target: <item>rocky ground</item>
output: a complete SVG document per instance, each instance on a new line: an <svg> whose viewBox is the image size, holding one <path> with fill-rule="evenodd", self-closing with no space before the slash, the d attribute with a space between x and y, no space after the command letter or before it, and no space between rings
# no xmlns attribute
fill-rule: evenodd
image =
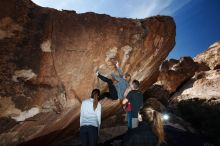
<svg viewBox="0 0 220 146"><path fill-rule="evenodd" d="M183 130L176 128L167 125L166 127L165 125L166 141L162 146L205 146L203 145L210 146L214 146L213 144L209 143L207 139L205 137L198 134L187 132ZM103 141L103 139L100 139L99 142L98 146L121 146L123 142L122 138L123 140L124 133L120 134L122 133L117 133L114 138ZM55 146L80 146L80 142L78 134L77 136L67 137L69 138L64 139L58 143L52 145ZM119 128L120 129L120 132L124 132L126 131L121 129L126 129L125 127L115 127L115 128L103 129L101 133L99 134L103 134L104 129L105 130L109 132L114 132L119 131L117 128ZM107 139L107 134L106 137Z"/></svg>

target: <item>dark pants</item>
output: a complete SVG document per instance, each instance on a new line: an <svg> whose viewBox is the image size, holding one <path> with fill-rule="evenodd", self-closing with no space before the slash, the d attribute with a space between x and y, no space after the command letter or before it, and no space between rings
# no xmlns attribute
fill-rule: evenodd
<svg viewBox="0 0 220 146"><path fill-rule="evenodd" d="M114 85L112 80L103 76L99 74L98 77L99 78L103 81L107 83L108 84L109 92L105 92L101 94L99 100L101 100L106 97L112 99L113 100L117 100L118 98L118 97L117 91Z"/></svg>
<svg viewBox="0 0 220 146"><path fill-rule="evenodd" d="M130 110L128 113L127 111L127 117L128 125L128 129L132 129L132 114Z"/></svg>
<svg viewBox="0 0 220 146"><path fill-rule="evenodd" d="M98 134L98 128L93 126L84 126L80 127L80 137L82 146L97 146Z"/></svg>

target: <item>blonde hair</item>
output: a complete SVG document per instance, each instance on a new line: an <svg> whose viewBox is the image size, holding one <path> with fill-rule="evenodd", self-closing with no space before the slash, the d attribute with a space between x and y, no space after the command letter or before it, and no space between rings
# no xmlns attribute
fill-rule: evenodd
<svg viewBox="0 0 220 146"><path fill-rule="evenodd" d="M150 124L151 127L153 132L154 132L158 139L157 146L160 146L164 141L164 132L163 123L161 119L161 114L150 107L146 105L144 105L142 109L140 111L140 115L142 116L142 120Z"/></svg>

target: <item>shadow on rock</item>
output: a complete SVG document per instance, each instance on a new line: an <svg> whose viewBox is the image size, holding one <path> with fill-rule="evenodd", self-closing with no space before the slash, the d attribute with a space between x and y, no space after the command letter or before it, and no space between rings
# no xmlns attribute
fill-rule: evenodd
<svg viewBox="0 0 220 146"><path fill-rule="evenodd" d="M220 125L219 127L220 119L220 105L218 100L214 98L208 100L204 99L195 98L193 99L186 100L180 101L177 105L177 109L178 113L181 117L192 124L193 127L202 134L208 137L212 142L218 144L216 145L220 145Z"/></svg>

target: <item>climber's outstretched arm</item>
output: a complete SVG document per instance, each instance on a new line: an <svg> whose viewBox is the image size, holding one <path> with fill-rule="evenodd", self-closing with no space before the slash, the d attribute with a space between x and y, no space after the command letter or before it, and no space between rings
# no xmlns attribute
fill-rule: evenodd
<svg viewBox="0 0 220 146"><path fill-rule="evenodd" d="M122 78L124 75L124 74L121 69L122 68L118 68L117 66L117 70L118 72L120 77Z"/></svg>
<svg viewBox="0 0 220 146"><path fill-rule="evenodd" d="M120 67L118 61L116 64L116 67L120 77L122 78L124 75L124 74L121 68Z"/></svg>
<svg viewBox="0 0 220 146"><path fill-rule="evenodd" d="M117 61L116 66L117 70L119 74L119 76L117 76L113 73L111 74L114 79L118 81L122 80L120 79L123 78L124 75L120 67L119 68L119 63Z"/></svg>

